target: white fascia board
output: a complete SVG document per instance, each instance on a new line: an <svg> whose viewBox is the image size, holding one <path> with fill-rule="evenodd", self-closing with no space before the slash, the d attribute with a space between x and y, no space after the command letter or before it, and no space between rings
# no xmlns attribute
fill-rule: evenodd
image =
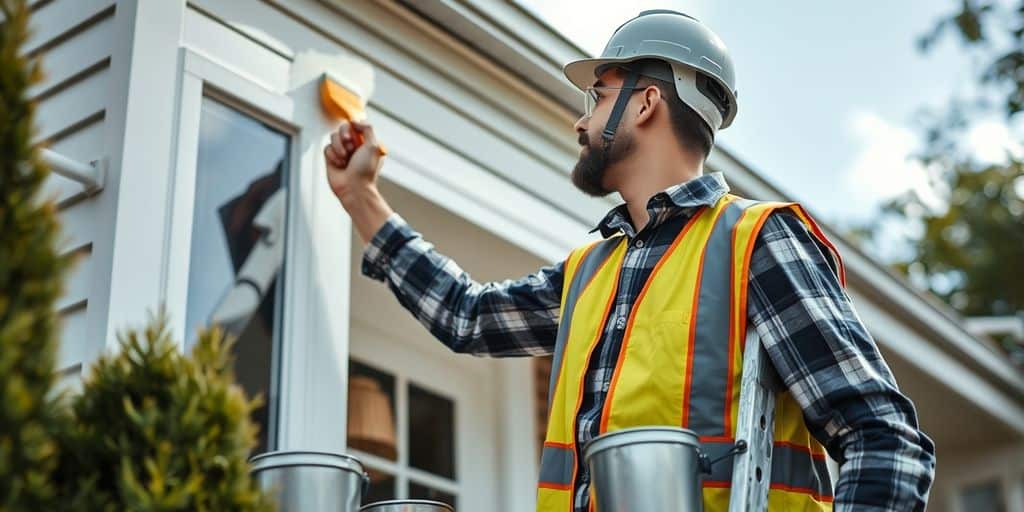
<svg viewBox="0 0 1024 512"><path fill-rule="evenodd" d="M579 92L568 83L560 69L568 61L589 56L551 28L515 4L490 1L466 0L406 1L400 3L433 22L491 57L521 77L537 85L564 106L574 111L579 111Z"/></svg>

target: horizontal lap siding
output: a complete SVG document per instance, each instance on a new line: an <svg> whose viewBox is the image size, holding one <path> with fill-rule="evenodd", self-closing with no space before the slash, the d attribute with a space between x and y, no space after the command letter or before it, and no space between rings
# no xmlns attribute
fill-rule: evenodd
<svg viewBox="0 0 1024 512"><path fill-rule="evenodd" d="M25 49L29 55L38 56L42 62L43 80L29 89L29 95L36 103L35 140L58 154L84 164L110 156L112 149L107 147L105 115L109 107L111 78L110 65L115 42L115 2L111 0L46 0L33 3L31 23L32 32ZM44 185L42 197L58 201L61 226L58 248L64 254L75 253L77 262L65 279L64 292L56 305L61 318L61 346L58 357L62 383L72 388L76 387L81 368L93 360L103 348L104 340L86 340L90 295L96 279L93 273L93 243L104 220L99 216L98 195L84 195L80 184L52 173Z"/></svg>

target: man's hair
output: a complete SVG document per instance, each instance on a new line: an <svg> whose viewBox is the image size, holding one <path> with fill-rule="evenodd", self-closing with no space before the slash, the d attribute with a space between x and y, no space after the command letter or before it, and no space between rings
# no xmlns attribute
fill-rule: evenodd
<svg viewBox="0 0 1024 512"><path fill-rule="evenodd" d="M674 84L666 81L644 75L640 75L637 87L645 87L651 85L657 86L669 109L670 123L678 141L683 148L700 153L705 160L709 155L713 146L714 138L712 131L705 121L690 107L679 98ZM651 66L663 67L667 76L671 76L672 72L669 64L663 61L655 59L646 59L633 62L644 67ZM624 77L627 70L619 68L620 75Z"/></svg>

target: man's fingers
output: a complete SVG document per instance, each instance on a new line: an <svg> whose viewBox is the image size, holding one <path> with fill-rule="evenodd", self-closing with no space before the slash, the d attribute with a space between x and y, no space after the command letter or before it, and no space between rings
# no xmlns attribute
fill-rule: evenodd
<svg viewBox="0 0 1024 512"><path fill-rule="evenodd" d="M327 145L324 149L324 153L325 157L330 164L336 167L344 167L344 163L342 159L338 156L331 145Z"/></svg>
<svg viewBox="0 0 1024 512"><path fill-rule="evenodd" d="M373 127L369 123L354 121L352 124L354 129L358 132L362 134L365 142L370 144L374 147L379 147L379 145L375 135Z"/></svg>
<svg viewBox="0 0 1024 512"><path fill-rule="evenodd" d="M344 149L342 142L341 144L341 140L340 129L335 131L331 132L330 136L331 144L330 144L336 151Z"/></svg>

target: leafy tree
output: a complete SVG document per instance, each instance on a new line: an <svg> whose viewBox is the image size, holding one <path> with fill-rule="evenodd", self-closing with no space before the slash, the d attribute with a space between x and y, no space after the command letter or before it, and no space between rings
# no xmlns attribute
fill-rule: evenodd
<svg viewBox="0 0 1024 512"><path fill-rule="evenodd" d="M28 9L23 0L0 0L0 11L4 20L0 25L0 155L0 273L0 511L46 511L55 495L51 477L56 465L58 448L51 435L61 422L60 409L52 394L58 337L58 320L54 306L62 291L62 281L71 261L59 255L55 249L58 228L55 205L35 200L49 171L40 160L37 148L32 146L34 105L27 97L27 89L41 79L39 63L20 54L19 50L28 38Z"/></svg>
<svg viewBox="0 0 1024 512"><path fill-rule="evenodd" d="M976 79L977 88L972 97L953 99L945 110L923 112L926 148L916 157L934 176L933 190L945 201L945 207L937 209L912 192L891 201L883 208L883 218L909 219L920 228L910 242L911 256L896 263L895 267L966 315L1008 315L1024 311L1024 281L1016 268L1024 259L1024 162L1021 155L1008 151L1004 162L992 163L979 160L965 145L965 135L975 121L997 117L1020 140L1019 124L1024 110L1024 0L1012 5L1006 2L961 0L956 10L919 39L919 49L928 52L941 37L952 32L967 51L973 53L983 65ZM1007 337L1000 340L1008 351L1020 356L1020 347Z"/></svg>

